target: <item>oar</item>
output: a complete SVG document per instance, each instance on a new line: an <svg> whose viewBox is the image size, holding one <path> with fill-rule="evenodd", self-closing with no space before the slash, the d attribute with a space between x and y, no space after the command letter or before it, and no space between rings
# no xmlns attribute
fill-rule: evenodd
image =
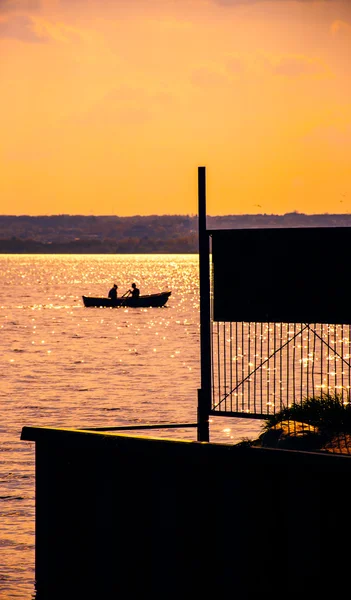
<svg viewBox="0 0 351 600"><path fill-rule="evenodd" d="M122 298L127 298L130 294L131 293L129 289L128 291L124 293L121 297ZM122 301L120 306L122 306L120 307L124 306L124 302Z"/></svg>

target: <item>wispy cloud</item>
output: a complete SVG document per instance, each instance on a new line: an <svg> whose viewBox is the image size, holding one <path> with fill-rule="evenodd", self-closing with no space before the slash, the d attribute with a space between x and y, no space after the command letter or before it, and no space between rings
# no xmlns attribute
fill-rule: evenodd
<svg viewBox="0 0 351 600"><path fill-rule="evenodd" d="M336 20L332 23L331 28L331 30L333 34L344 33L351 34L351 24L347 22L340 20Z"/></svg>
<svg viewBox="0 0 351 600"><path fill-rule="evenodd" d="M169 93L156 89L152 90L148 90L138 87L119 86L121 87L111 89L97 102L84 113L73 116L70 122L99 129L105 129L107 121L110 128L118 127L123 128L138 127L158 119L163 112L170 106L174 106L174 99Z"/></svg>
<svg viewBox="0 0 351 600"><path fill-rule="evenodd" d="M267 3L273 3L282 4L283 0L213 0L213 2L220 5L229 6L252 5L262 4ZM297 0L293 0L297 3L304 4L311 4L316 2L316 0ZM331 4L333 3L337 4L338 0L317 0L321 3L327 3Z"/></svg>
<svg viewBox="0 0 351 600"><path fill-rule="evenodd" d="M0 20L0 39L8 39L19 40L28 43L36 43L45 41L48 38L41 32L36 31L34 22L31 16L20 14L14 14L7 18Z"/></svg>
<svg viewBox="0 0 351 600"><path fill-rule="evenodd" d="M351 148L351 123L350 122L343 124L337 124L333 123L329 124L322 124L316 127L308 134L303 138L306 143L315 144L319 145L324 144L332 151L336 148L341 148L349 152Z"/></svg>
<svg viewBox="0 0 351 600"><path fill-rule="evenodd" d="M53 41L66 43L73 39L89 39L89 33L80 28L60 22L52 22L48 20L38 18L34 18L34 28L35 32L38 36L47 40L53 40Z"/></svg>
<svg viewBox="0 0 351 600"><path fill-rule="evenodd" d="M293 77L313 75L326 75L330 74L328 68L320 60L307 57L303 55L288 55L280 58L272 67L273 72L278 75L289 77Z"/></svg>
<svg viewBox="0 0 351 600"><path fill-rule="evenodd" d="M40 0L0 0L0 14L6 14L16 12L30 12L38 10L41 6Z"/></svg>
<svg viewBox="0 0 351 600"><path fill-rule="evenodd" d="M225 71L221 66L211 65L201 65L193 70L191 76L191 80L194 85L202 87L217 88L227 84L228 82L228 75Z"/></svg>
<svg viewBox="0 0 351 600"><path fill-rule="evenodd" d="M38 43L47 42L51 40L57 42L66 43L74 39L89 39L89 33L77 27L60 22L53 22L47 19L41 18L36 15L29 15L21 13L14 13L0 18L0 40L10 39L20 41L26 43Z"/></svg>
<svg viewBox="0 0 351 600"><path fill-rule="evenodd" d="M229 56L223 64L201 65L194 69L192 73L192 82L197 85L223 85L226 79L228 83L233 78L249 76L256 76L260 77L264 75L282 76L291 78L304 77L330 77L332 73L328 66L321 60L304 55L291 54L273 55L260 52L252 52Z"/></svg>

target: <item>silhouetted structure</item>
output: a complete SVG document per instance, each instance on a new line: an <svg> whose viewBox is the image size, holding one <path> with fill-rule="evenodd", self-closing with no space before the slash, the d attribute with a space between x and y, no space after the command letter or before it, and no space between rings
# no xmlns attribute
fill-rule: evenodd
<svg viewBox="0 0 351 600"><path fill-rule="evenodd" d="M348 589L348 553L344 549L350 535L350 521L347 509L341 509L347 502L351 472L351 459L346 456L176 441L57 429L24 427L21 440L34 441L36 446L36 564L37 600L116 598L195 598L203 597L252 599L259 597L280 598L333 598Z"/></svg>
<svg viewBox="0 0 351 600"><path fill-rule="evenodd" d="M215 230L207 228L206 203L205 168L199 167L199 225L201 384L198 397L199 441L209 441L209 417L221 416L262 419L309 395L333 394L337 392L345 402L351 402L351 312L345 284L348 275L350 227L255 228Z"/></svg>

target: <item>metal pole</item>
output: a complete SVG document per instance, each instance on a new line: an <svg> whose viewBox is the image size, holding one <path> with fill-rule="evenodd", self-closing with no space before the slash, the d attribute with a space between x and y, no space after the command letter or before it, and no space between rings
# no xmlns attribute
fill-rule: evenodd
<svg viewBox="0 0 351 600"><path fill-rule="evenodd" d="M211 346L210 323L210 280L209 257L209 239L206 227L206 168L202 166L198 168L198 224L199 258L200 308L200 350L201 372L201 387L198 391L198 441L209 442L209 412L211 408Z"/></svg>

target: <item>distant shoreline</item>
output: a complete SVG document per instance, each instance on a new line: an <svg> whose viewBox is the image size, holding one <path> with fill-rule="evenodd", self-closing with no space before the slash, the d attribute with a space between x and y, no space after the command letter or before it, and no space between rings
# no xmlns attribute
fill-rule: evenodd
<svg viewBox="0 0 351 600"><path fill-rule="evenodd" d="M106 216L57 215L32 217L23 215L19 216L0 215L0 254L105 254L109 255L122 254L189 254L198 253L198 217L186 215L140 216L128 217ZM351 214L320 214L308 215L296 212L280 215L256 214L217 216L207 216L207 229L283 228L300 227L351 227Z"/></svg>

